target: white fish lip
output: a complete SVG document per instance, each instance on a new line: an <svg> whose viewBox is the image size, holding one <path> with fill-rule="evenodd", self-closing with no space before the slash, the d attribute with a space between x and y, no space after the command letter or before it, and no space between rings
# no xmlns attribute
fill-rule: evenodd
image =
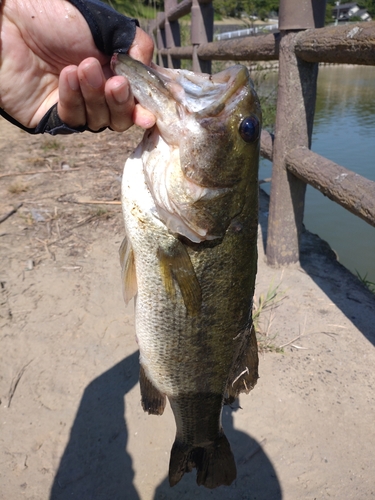
<svg viewBox="0 0 375 500"><path fill-rule="evenodd" d="M117 53L112 56L111 67L115 74L121 74L127 77L131 85L134 96L141 105L164 120L167 114L172 113L174 119L178 119L179 115L186 113L193 113L199 118L216 116L221 113L231 98L247 81L247 74L244 66L236 65L215 75L203 74L198 74L185 70L181 71L162 68L152 63L149 67L125 54Z"/></svg>

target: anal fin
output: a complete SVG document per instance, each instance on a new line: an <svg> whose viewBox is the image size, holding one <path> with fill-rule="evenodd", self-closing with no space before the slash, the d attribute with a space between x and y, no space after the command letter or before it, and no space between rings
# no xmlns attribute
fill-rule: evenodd
<svg viewBox="0 0 375 500"><path fill-rule="evenodd" d="M152 383L147 376L144 369L142 365L140 367L140 383L141 399L142 407L144 411L154 415L162 415L164 411L166 404L166 396L159 391Z"/></svg>
<svg viewBox="0 0 375 500"><path fill-rule="evenodd" d="M232 367L227 387L225 403L230 404L243 392L247 394L253 389L256 384L259 377L258 372L259 359L258 356L258 348L254 325L251 325L250 329L244 333L245 337L239 353Z"/></svg>

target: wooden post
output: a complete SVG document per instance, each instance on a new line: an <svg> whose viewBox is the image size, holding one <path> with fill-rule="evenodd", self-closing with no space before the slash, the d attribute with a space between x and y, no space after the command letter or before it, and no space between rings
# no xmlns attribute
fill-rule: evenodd
<svg viewBox="0 0 375 500"><path fill-rule="evenodd" d="M163 13L159 12L157 15L157 34L156 38L158 53L158 65L162 67L166 67L168 65L167 58L167 57L160 54L160 50L166 48L165 31L165 29L160 28L160 21L163 16Z"/></svg>
<svg viewBox="0 0 375 500"><path fill-rule="evenodd" d="M193 71L198 72L211 73L211 60L203 60L198 57L197 51L200 44L204 43L211 42L213 38L213 9L212 2L200 2L200 0L193 0L191 11L191 42L193 46L193 54L192 58L193 64Z"/></svg>
<svg viewBox="0 0 375 500"><path fill-rule="evenodd" d="M304 62L295 55L298 19L288 19L287 13L299 12L302 2L306 9L312 9L313 2L322 4L321 0L281 0L280 5L281 16L280 23L281 39L279 57L279 74L272 177L266 254L268 264L275 266L281 266L299 262L299 240L303 219L306 184L286 170L286 154L298 146L310 148L316 97L316 84L318 72L318 64ZM311 19L310 23L315 23L318 17L315 11L308 16L303 19ZM301 28L310 27L305 24Z"/></svg>
<svg viewBox="0 0 375 500"><path fill-rule="evenodd" d="M180 29L178 20L174 21L169 21L168 18L169 11L176 7L177 7L177 0L164 0L165 10L165 28L166 48L169 49L181 46ZM172 57L168 52L167 61L168 67L176 69L180 68L180 60Z"/></svg>

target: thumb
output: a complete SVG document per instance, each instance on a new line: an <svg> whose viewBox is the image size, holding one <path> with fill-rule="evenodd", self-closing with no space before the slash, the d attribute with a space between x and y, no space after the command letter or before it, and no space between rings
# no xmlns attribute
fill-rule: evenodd
<svg viewBox="0 0 375 500"><path fill-rule="evenodd" d="M150 65L152 58L154 47L151 37L140 28L136 27L136 34L128 53L134 59L138 60L147 65Z"/></svg>

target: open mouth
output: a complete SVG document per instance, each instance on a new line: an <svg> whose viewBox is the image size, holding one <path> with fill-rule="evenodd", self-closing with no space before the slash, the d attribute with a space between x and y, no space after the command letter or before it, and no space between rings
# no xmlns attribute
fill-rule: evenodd
<svg viewBox="0 0 375 500"><path fill-rule="evenodd" d="M122 74L128 78L134 95L141 105L153 112L162 111L169 107L166 101L172 100L189 113L196 113L200 116L217 116L242 86L243 88L248 78L247 70L242 66L237 65L214 75L200 74L185 70L173 70L159 67L153 64L149 67L125 54L114 54L111 63L112 70L117 74Z"/></svg>

